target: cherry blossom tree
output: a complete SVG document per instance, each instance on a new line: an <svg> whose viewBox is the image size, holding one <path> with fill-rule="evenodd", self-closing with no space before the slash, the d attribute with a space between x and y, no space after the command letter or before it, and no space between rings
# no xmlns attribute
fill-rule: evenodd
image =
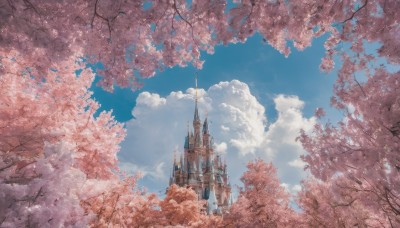
<svg viewBox="0 0 400 228"><path fill-rule="evenodd" d="M258 159L247 164L248 169L241 178L244 186L240 191L238 199L231 207L229 215L225 216L225 222L229 225L233 225L236 227L287 227L292 223L291 219L295 217L295 212L289 207L289 194L280 183L277 177L276 168L270 163L265 163L262 159Z"/></svg>
<svg viewBox="0 0 400 228"><path fill-rule="evenodd" d="M200 217L200 212L202 203L198 198L197 194L193 190L182 187L179 187L175 185L171 185L168 189L167 194L164 200L160 204L161 210L165 217L168 225L188 225L192 222L197 221Z"/></svg>
<svg viewBox="0 0 400 228"><path fill-rule="evenodd" d="M366 195L360 195L346 187L350 184L348 179L340 177L341 178L335 178L326 183L313 178L311 178L303 182L302 189L298 194L297 198L297 202L301 210L299 217L304 227L388 227L390 224L381 213L364 206L362 202L362 197L369 197Z"/></svg>
<svg viewBox="0 0 400 228"><path fill-rule="evenodd" d="M341 63L332 104L344 113L345 119L338 124L316 125L313 133L308 135L303 132L300 139L308 153L304 158L312 174L325 182L336 176L347 178L338 190L333 184L305 183L305 189L311 189L309 196L303 191L299 201L305 209L313 207L308 201L318 195L325 212L315 211L325 216L334 214L344 221L357 221L361 224L368 224L358 216L346 218L354 212L352 208L337 213L325 200L328 196L339 201L349 196L368 214L384 215L390 226L400 226L399 172L400 108L400 73L387 70L381 62L398 65L400 61L400 27L399 0L345 0L269 1L247 0L238 1L130 0L91 0L87 1L49 0L0 0L0 226L82 226L87 223L96 226L146 226L165 221L163 216L176 224L199 225L203 215L196 212L187 218L170 212L186 204L196 211L195 200L190 193L177 189L172 190L169 200L160 202L161 212L157 210L158 202L154 195L147 196L135 189L137 178L120 179L116 154L125 133L122 125L113 120L111 113L104 112L94 117L99 105L90 98L89 88L94 76L85 64L100 62L105 68L99 72L102 77L100 84L110 91L114 85L137 88L141 85L139 79L153 76L157 70L167 67L192 65L200 69L202 65L201 52L213 53L216 45L243 42L255 33L260 33L264 40L287 57L290 53L290 42L298 51L310 46L313 39L325 34L328 38L325 43L326 54L320 66L323 71L331 71L334 66L333 56L341 56ZM237 224L243 226L258 225L287 226L293 213L288 206L288 196L280 186L273 167L258 160L248 164L248 170L242 178L244 185L237 203L232 207L230 216L241 218ZM368 53L364 44L374 42L380 45L376 53ZM327 189L324 196L318 189ZM212 224L215 220L207 220L206 224ZM152 220L150 214L159 216ZM179 201L184 195L188 200Z"/></svg>
<svg viewBox="0 0 400 228"><path fill-rule="evenodd" d="M76 74L76 70L81 69L80 63L66 62L57 69L49 69L44 80L38 81L30 76L30 72L15 59L3 59L7 64L2 66L4 73L0 78L0 227L52 227L69 226L82 227L86 225L99 226L134 226L146 222L139 219L154 209L158 202L154 195L147 195L136 189L136 176L122 178L117 166L117 155L119 145L125 134L124 127L113 119L110 113L104 112L95 117L95 113L99 106L94 100L90 98L91 94L88 90L92 83L94 76L88 68Z"/></svg>
<svg viewBox="0 0 400 228"><path fill-rule="evenodd" d="M205 206L206 202L203 200L199 200L198 196L192 189L184 187L180 187L174 184L174 185L169 186L166 197L159 203L161 210L160 212L163 217L158 219L159 225L166 226L173 226L196 227L218 227L222 225L222 221L221 217L212 215L209 216L205 214Z"/></svg>
<svg viewBox="0 0 400 228"><path fill-rule="evenodd" d="M364 57L363 42L380 42L380 47L375 57L383 57L394 64L400 63L399 52L400 42L398 38L400 31L398 10L400 3L396 0L351 0L339 1L331 0L283 1L277 0L263 1L253 0L231 1L137 0L117 0L61 1L19 0L13 1L1 0L0 21L0 57L5 58L16 58L24 62L24 66L30 68L34 76L41 78L49 68L58 68L58 63L70 58L83 57L92 63L101 62L105 69L99 72L102 77L101 85L111 91L114 84L136 88L142 83L137 78L153 76L157 70L161 70L166 67L185 66L191 62L197 69L202 67L200 56L201 50L213 54L215 45L239 42L245 42L247 38L259 32L267 42L286 56L290 54L289 41L299 50L310 46L313 38L326 34L328 38L325 44L326 54L322 61L321 68L328 71L333 68L333 56L340 51L338 43L350 43L357 54L354 58Z"/></svg>
<svg viewBox="0 0 400 228"><path fill-rule="evenodd" d="M0 179L0 227L44 227L65 225L66 226L85 226L93 218L92 215L86 214L84 210L80 205L80 201L78 195L80 188L84 183L86 178L84 173L73 167L73 160L71 154L70 145L63 143L56 145L45 145L43 149L43 155L28 164L24 164L24 167L10 166L4 158L4 153L2 152Z"/></svg>
<svg viewBox="0 0 400 228"><path fill-rule="evenodd" d="M87 181L84 187L84 193L81 198L81 205L88 211L94 213L95 217L94 219L90 220L90 227L150 227L158 224L159 216L158 206L159 201L155 195L153 194L148 195L136 188L136 183L137 177L127 177L123 179L114 178L110 180L104 181L95 180Z"/></svg>
<svg viewBox="0 0 400 228"><path fill-rule="evenodd" d="M342 69L339 74L339 78L335 86L335 95L332 99L332 105L342 111L345 118L336 125L328 123L324 126L320 123L315 126L313 133L309 134L302 132L300 139L304 147L309 153L302 158L308 163L308 168L314 176L324 181L336 176L342 176L352 180L345 185L357 195L364 195L363 199L365 206L371 207L378 213L383 213L390 222L393 227L399 226L400 219L400 181L399 177L400 125L400 72L389 73L384 66L374 69L365 68L363 61L355 62L345 57ZM365 77L357 80L361 70ZM356 70L357 74L351 75Z"/></svg>

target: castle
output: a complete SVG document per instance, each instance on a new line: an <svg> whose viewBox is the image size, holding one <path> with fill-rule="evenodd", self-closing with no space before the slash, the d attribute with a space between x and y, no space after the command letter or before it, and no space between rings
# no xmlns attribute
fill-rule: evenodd
<svg viewBox="0 0 400 228"><path fill-rule="evenodd" d="M197 193L199 200L207 200L206 209L208 214L222 214L229 207L232 202L231 193L231 186L228 179L227 167L226 162L221 162L221 156L214 153L213 146L213 139L209 132L209 127L207 117L204 120L202 128L197 106L197 79L196 81L196 91L195 106L193 124L193 129L190 133L189 126L187 136L185 137L184 148L184 152L180 157L179 161L174 157L172 174L170 180L170 185L175 184L182 187L184 186L192 188Z"/></svg>

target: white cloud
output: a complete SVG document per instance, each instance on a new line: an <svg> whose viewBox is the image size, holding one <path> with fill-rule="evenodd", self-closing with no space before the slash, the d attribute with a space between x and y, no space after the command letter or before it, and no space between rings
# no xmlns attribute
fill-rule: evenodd
<svg viewBox="0 0 400 228"><path fill-rule="evenodd" d="M301 111L305 103L296 96L286 96L281 94L275 97L274 101L276 108L278 112L278 119L273 123L269 127L266 138L265 145L265 151L268 155L272 157L279 153L283 152L282 147L284 146L288 146L292 148L291 151L299 154L303 154L303 150L300 144L294 140L299 134L300 129L305 129L303 130L309 131L315 123L315 118L313 117L309 119L303 117L303 115Z"/></svg>
<svg viewBox="0 0 400 228"><path fill-rule="evenodd" d="M292 191L297 193L298 192L302 190L302 189L301 185L297 184L292 187Z"/></svg>
<svg viewBox="0 0 400 228"><path fill-rule="evenodd" d="M157 108L158 106L165 105L166 101L166 99L165 98L161 98L158 94L152 94L148 92L143 92L141 93L140 93L136 101L137 104L142 105L149 106L147 107Z"/></svg>
<svg viewBox="0 0 400 228"><path fill-rule="evenodd" d="M274 100L274 101L276 105L276 110L280 112L284 113L289 110L293 110L295 111L303 108L304 104L304 102L300 100L299 99L297 96L286 96L281 94L277 96L276 96Z"/></svg>
<svg viewBox="0 0 400 228"><path fill-rule="evenodd" d="M164 162L160 162L151 167L144 166L140 166L131 162L119 162L119 169L127 174L132 175L138 174L142 176L147 176L157 181L166 181L167 177L164 172L165 167L165 163Z"/></svg>
<svg viewBox="0 0 400 228"><path fill-rule="evenodd" d="M287 191L291 190L289 188L289 184L285 183L281 183L280 186L282 187Z"/></svg>
<svg viewBox="0 0 400 228"><path fill-rule="evenodd" d="M273 162L278 169L278 173L281 180L293 186L304 176L303 171L299 171L298 164L293 162L304 152L299 142L294 142L301 128L307 130L311 128L315 121L313 118L308 119L303 117L301 110L305 103L295 96L277 95L274 100L278 114L277 120L268 126L265 114L265 109L251 92L246 84L237 80L233 80L229 82L221 82L212 86L208 90L198 89L199 113L202 120L208 114L210 133L214 137L215 151L225 155L228 163L228 169L233 185L239 184L239 178L244 171L247 162L257 157ZM161 97L157 94L147 92L143 92L138 96L136 105L132 112L135 118L126 123L128 134L123 144L119 156L123 166L127 167L131 166L135 170L140 170L145 175L144 182L151 189L158 189L165 188L168 184L168 179L172 168L173 152L175 148L182 152L188 124L192 127L195 91L192 87L185 92L171 92L167 97Z"/></svg>
<svg viewBox="0 0 400 228"><path fill-rule="evenodd" d="M227 151L227 144L224 142L223 142L219 144L217 143L215 143L215 146L214 151L217 153L221 154L225 154Z"/></svg>
<svg viewBox="0 0 400 228"><path fill-rule="evenodd" d="M296 167L302 169L305 167L306 163L300 159L296 159L287 163L289 164L289 165L293 167Z"/></svg>
<svg viewBox="0 0 400 228"><path fill-rule="evenodd" d="M220 134L221 139L229 143L229 146L233 147L243 155L250 153L254 153L256 149L260 146L264 139L264 135L266 123L265 109L250 92L249 87L244 83L237 80L234 80L230 82L221 82L211 87L207 92L207 96L210 98L212 110L210 113L210 119L219 126L218 128L223 130Z"/></svg>
<svg viewBox="0 0 400 228"><path fill-rule="evenodd" d="M294 184L294 185L286 183L282 183L279 185L285 189L285 190L293 195L294 195L300 191L302 190L302 188L300 184Z"/></svg>

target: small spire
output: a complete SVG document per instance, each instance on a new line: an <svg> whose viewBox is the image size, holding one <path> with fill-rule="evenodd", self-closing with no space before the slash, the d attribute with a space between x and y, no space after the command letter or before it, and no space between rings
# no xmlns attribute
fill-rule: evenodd
<svg viewBox="0 0 400 228"><path fill-rule="evenodd" d="M189 143L190 138L189 131L187 135L185 138L184 148L186 149L190 149L189 148L190 141Z"/></svg>
<svg viewBox="0 0 400 228"><path fill-rule="evenodd" d="M174 150L174 166L176 163L176 147Z"/></svg>
<svg viewBox="0 0 400 228"><path fill-rule="evenodd" d="M203 128L203 134L208 134L209 132L208 127L208 123L207 116L204 121Z"/></svg>

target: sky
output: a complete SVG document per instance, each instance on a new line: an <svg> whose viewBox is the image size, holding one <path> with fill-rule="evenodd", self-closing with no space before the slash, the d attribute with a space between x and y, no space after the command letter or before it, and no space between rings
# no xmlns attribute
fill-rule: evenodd
<svg viewBox="0 0 400 228"><path fill-rule="evenodd" d="M272 162L278 169L278 176L284 186L293 193L300 190L300 181L308 175L303 169L304 164L298 157L305 153L299 142L295 141L301 128L309 132L317 120L313 117L316 108L323 107L327 113L325 121L338 121L342 114L329 107L336 70L328 74L320 71L319 65L324 53L323 43L327 37L321 37L313 41L312 46L300 52L292 48L292 54L287 58L262 41L262 36L254 35L247 42L216 47L213 56L202 52L202 59L206 61L200 71L190 66L185 68L174 67L158 73L151 79L142 79L144 85L139 91L117 88L110 94L93 84L94 97L101 105L101 110L112 110L117 120L126 124L127 136L121 146L119 156L119 165L124 171L133 174L139 171L144 175L139 184L151 192L156 192L162 197L169 182L174 151L178 154L182 153L188 122L191 124L193 119L195 88L195 74L198 74L199 113L202 122L207 114L210 122L210 133L214 138L216 150L226 159L232 186L240 186L240 176L245 171L247 162L256 158L261 158L268 162Z"/></svg>

